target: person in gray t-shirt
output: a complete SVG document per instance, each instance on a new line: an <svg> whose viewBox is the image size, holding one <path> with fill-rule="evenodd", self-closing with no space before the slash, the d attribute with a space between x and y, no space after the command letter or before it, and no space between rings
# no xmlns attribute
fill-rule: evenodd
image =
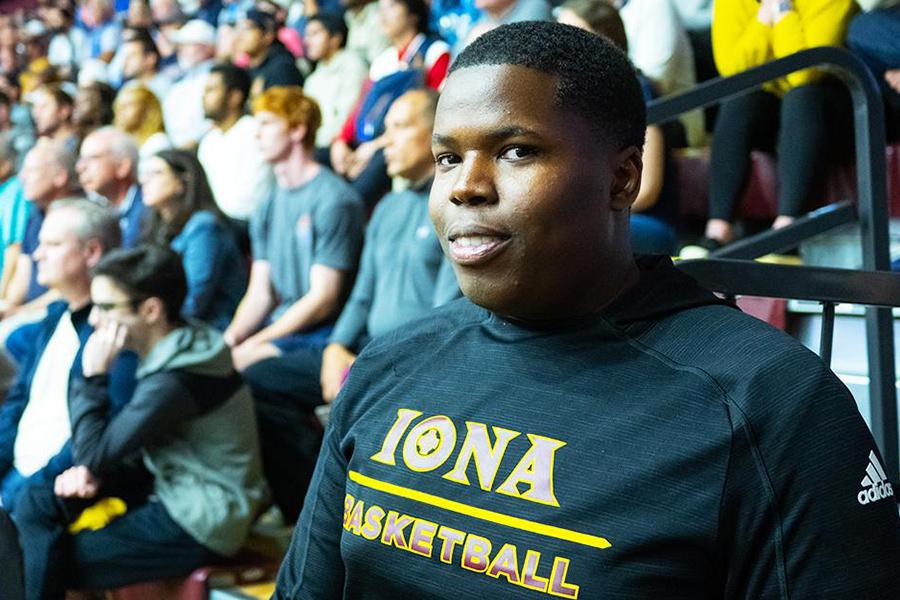
<svg viewBox="0 0 900 600"><path fill-rule="evenodd" d="M253 391L263 446L264 467L273 492L273 498L287 522L293 522L299 513L319 447L320 435L310 424L314 407L333 400L351 363L372 337L384 334L405 323L425 316L433 307L457 298L460 294L453 269L444 256L428 214L428 196L434 171L434 163L431 152L431 133L438 94L432 90L415 90L405 94L394 102L386 116L386 160L389 174L410 180L413 186L408 190L387 195L377 206L368 227L359 273L348 301L337 322L325 348L301 347L277 357L261 361L248 368L243 375Z"/></svg>
<svg viewBox="0 0 900 600"><path fill-rule="evenodd" d="M251 218L250 227L253 261L248 289L224 337L231 347L235 366L242 371L257 362L303 346L324 346L356 271L363 235L365 216L361 199L347 183L314 161L312 154L315 134L322 119L318 107L298 86L276 86L263 93L253 104L258 127L257 139L263 158L272 165L277 184L271 195L259 205Z"/></svg>

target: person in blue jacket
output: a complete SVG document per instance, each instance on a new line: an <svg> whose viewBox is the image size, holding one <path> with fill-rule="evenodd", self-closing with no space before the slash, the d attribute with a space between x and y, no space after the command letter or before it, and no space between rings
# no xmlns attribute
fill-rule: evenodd
<svg viewBox="0 0 900 600"><path fill-rule="evenodd" d="M247 263L238 248L234 235L221 211L216 204L204 171L194 154L180 150L164 150L142 161L140 175L144 204L150 209L143 234L145 241L169 246L181 255L188 282L188 292L182 311L183 315L201 320L221 330L227 327L244 293L247 283Z"/></svg>
<svg viewBox="0 0 900 600"><path fill-rule="evenodd" d="M60 293L63 300L50 305L46 317L42 320L21 364L17 380L0 409L0 500L5 511L14 514L17 500L25 486L31 483L52 484L56 476L72 466L71 431L68 412L71 386L81 375L81 352L93 329L87 321L90 310L90 269L108 250L118 246L121 236L118 220L113 212L87 200L57 200L52 204L42 226L36 256L39 282ZM111 411L116 412L131 398L137 361L133 353L119 357L111 375Z"/></svg>

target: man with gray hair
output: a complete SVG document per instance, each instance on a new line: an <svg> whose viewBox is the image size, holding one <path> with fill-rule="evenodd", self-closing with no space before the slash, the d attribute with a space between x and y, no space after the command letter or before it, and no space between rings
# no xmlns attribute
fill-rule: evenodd
<svg viewBox="0 0 900 600"><path fill-rule="evenodd" d="M7 317L15 313L29 312L31 308L47 306L49 298L41 298L47 290L38 282L34 257L44 217L51 203L65 197L69 197L78 192L77 177L75 171L76 155L61 141L44 138L27 154L19 174L24 196L32 203L25 224L21 243L8 247L5 260L7 264L0 287L0 316Z"/></svg>
<svg viewBox="0 0 900 600"><path fill-rule="evenodd" d="M56 476L72 465L68 395L72 378L81 375L80 357L83 346L92 331L87 319L92 307L90 300L90 270L107 251L119 245L120 231L117 216L113 210L86 199L57 200L50 208L40 232L40 242L36 252L38 281L58 293L62 300L51 304L23 361L16 381L0 410L0 501L7 512L14 512L16 499L29 482L52 483ZM133 356L123 356L110 373L111 410L117 410L129 399L133 387L135 362Z"/></svg>
<svg viewBox="0 0 900 600"><path fill-rule="evenodd" d="M127 248L135 245L140 235L140 229L144 208L141 191L137 181L138 148L130 136L120 129L111 126L107 126L96 130L86 137L81 147L81 153L77 163L77 170L80 182L86 192L90 195L104 199L117 210L122 234L122 245Z"/></svg>

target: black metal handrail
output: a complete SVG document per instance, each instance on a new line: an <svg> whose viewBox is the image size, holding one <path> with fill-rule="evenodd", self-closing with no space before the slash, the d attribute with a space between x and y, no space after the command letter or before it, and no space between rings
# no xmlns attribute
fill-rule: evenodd
<svg viewBox="0 0 900 600"><path fill-rule="evenodd" d="M873 75L858 58L844 50L827 46L803 51L726 78L720 78L703 83L684 93L651 102L648 106L649 123L661 123L672 119L685 112L715 104L757 89L765 83L803 69L816 68L827 70L847 85L853 102L855 155L858 196L856 211L861 230L863 270L837 270L830 282L843 278L857 286L874 285L879 273L890 269L884 121L880 91ZM884 305L869 305L866 310L866 327L872 431L892 474L900 473L900 445L898 441L898 424L891 306L900 306L900 296ZM827 296L829 287L808 267L782 267L789 270L781 280L796 276L804 285L804 297ZM723 267L734 272L737 283L750 277L753 263L744 260ZM783 236L798 240L822 232L823 226L811 226L804 232L797 226ZM832 219L831 228L847 222L847 212L842 212L839 219ZM734 295L754 295L746 288L735 284ZM833 303L825 301L826 313L833 314ZM830 338L827 350L830 355Z"/></svg>

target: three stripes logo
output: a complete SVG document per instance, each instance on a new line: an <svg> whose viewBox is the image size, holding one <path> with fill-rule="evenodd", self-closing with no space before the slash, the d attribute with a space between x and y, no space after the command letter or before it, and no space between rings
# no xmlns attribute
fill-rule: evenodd
<svg viewBox="0 0 900 600"><path fill-rule="evenodd" d="M888 497L893 496L893 490L882 467L873 450L869 452L869 463L866 468L866 476L861 480L861 485L864 489L858 493L857 498L860 504L865 505Z"/></svg>

